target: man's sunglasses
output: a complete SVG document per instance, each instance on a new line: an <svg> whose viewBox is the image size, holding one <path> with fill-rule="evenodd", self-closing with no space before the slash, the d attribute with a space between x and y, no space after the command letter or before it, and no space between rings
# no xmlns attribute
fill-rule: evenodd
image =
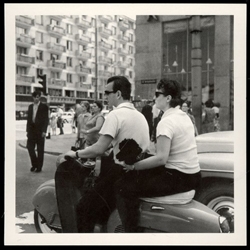
<svg viewBox="0 0 250 250"><path fill-rule="evenodd" d="M160 94L164 95L164 93L159 91L156 91L155 93L155 97L158 98Z"/></svg>
<svg viewBox="0 0 250 250"><path fill-rule="evenodd" d="M105 95L107 95L107 96L111 93L116 93L113 91L106 91L108 90L104 91Z"/></svg>

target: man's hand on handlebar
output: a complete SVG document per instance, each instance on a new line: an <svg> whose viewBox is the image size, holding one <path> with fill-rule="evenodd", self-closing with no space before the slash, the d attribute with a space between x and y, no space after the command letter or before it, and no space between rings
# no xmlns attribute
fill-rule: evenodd
<svg viewBox="0 0 250 250"><path fill-rule="evenodd" d="M76 159L76 152L71 150L69 151L65 154L66 157L70 157L71 158Z"/></svg>

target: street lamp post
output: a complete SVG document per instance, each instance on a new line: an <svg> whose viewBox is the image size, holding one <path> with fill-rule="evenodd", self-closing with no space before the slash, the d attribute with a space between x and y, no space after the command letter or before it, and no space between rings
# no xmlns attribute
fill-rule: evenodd
<svg viewBox="0 0 250 250"><path fill-rule="evenodd" d="M96 102L98 98L98 62L97 64L98 56L98 37L97 22L98 17L96 14L95 29L95 94L94 98Z"/></svg>

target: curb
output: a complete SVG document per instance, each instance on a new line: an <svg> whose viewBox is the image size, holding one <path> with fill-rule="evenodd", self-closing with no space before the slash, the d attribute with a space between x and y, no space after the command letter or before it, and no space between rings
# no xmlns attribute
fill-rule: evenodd
<svg viewBox="0 0 250 250"><path fill-rule="evenodd" d="M43 152L47 154L59 156L60 155L64 153L62 153L49 151L45 151ZM23 145L20 143L19 142L19 146L23 148L27 149L27 147Z"/></svg>

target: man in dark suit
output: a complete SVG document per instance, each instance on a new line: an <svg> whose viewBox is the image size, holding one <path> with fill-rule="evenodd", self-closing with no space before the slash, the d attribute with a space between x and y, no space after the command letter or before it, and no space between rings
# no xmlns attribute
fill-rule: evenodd
<svg viewBox="0 0 250 250"><path fill-rule="evenodd" d="M32 95L34 102L34 103L29 105L28 112L27 125L26 129L28 141L27 139L27 146L32 166L30 170L31 172L35 171L36 172L41 172L43 164L44 156L44 148L46 132L48 124L49 118L48 110L48 106L40 101L41 96L41 92L39 91L33 91ZM37 154L36 156L35 148L37 145Z"/></svg>

